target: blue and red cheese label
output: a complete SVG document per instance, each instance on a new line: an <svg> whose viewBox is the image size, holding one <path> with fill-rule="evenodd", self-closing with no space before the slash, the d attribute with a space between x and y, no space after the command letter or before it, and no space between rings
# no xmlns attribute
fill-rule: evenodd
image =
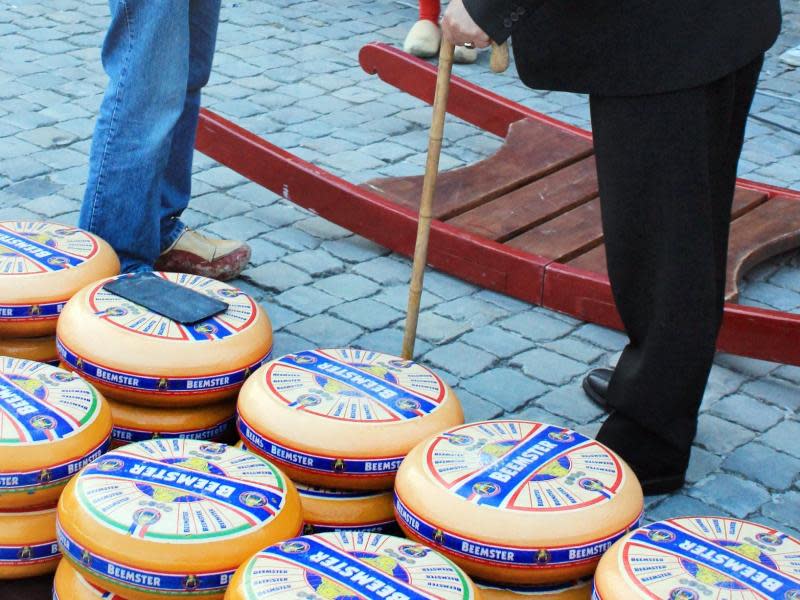
<svg viewBox="0 0 800 600"><path fill-rule="evenodd" d="M439 408L447 394L445 385L432 371L413 362L378 352L354 349L324 349L287 355L271 363L265 373L267 387L277 401L287 406L322 418L363 423L387 423L411 420L431 414Z"/></svg>
<svg viewBox="0 0 800 600"><path fill-rule="evenodd" d="M475 597L471 583L460 569L435 551L405 539L371 533L355 532L339 532L300 537L268 547L243 566L243 587L248 599L258 599L295 597L320 598L382 598L388 600L419 600L434 597L444 600L457 599L467 600Z"/></svg>
<svg viewBox="0 0 800 600"><path fill-rule="evenodd" d="M60 559L60 552L55 536L55 532L52 526L55 520L55 508L46 511L23 513L5 513L0 520L0 569L13 568L17 567L25 568ZM31 521L29 531L26 535L27 539L7 539L7 532L3 530L5 519L13 519L19 522ZM49 530L44 526L49 524Z"/></svg>
<svg viewBox="0 0 800 600"><path fill-rule="evenodd" d="M635 597L683 600L700 600L707 598L726 600L800 600L800 541L771 528L755 523L733 519L709 517L667 519L639 529L623 542L616 566L632 591L638 592ZM607 599L617 598L621 590L610 590L601 597ZM600 593L595 589L594 598L601 598Z"/></svg>

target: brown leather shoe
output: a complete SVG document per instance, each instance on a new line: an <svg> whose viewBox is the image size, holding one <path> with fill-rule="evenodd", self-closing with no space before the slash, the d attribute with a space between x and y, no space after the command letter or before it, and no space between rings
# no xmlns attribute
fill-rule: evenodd
<svg viewBox="0 0 800 600"><path fill-rule="evenodd" d="M247 265L251 255L251 250L247 242L210 238L187 228L174 244L159 257L154 266L155 270L195 274L223 281L236 278Z"/></svg>

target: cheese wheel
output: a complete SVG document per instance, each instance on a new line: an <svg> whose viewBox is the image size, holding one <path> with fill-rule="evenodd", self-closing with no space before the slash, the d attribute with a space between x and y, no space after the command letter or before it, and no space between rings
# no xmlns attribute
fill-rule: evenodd
<svg viewBox="0 0 800 600"><path fill-rule="evenodd" d="M114 447L155 438L187 438L208 441L220 441L233 431L235 426L235 402L227 401L204 406L187 408L157 408L132 405L108 399L113 421L112 443Z"/></svg>
<svg viewBox="0 0 800 600"><path fill-rule="evenodd" d="M163 278L230 304L225 312L193 325L180 324L106 291L103 286L111 279L94 283L80 290L65 307L59 320L57 341L60 360L71 369L79 372L109 397L130 403L161 407L183 407L207 404L234 397L249 374L268 360L272 345L272 330L268 316L251 297L232 286L200 276L170 273L157 273Z"/></svg>
<svg viewBox="0 0 800 600"><path fill-rule="evenodd" d="M245 562L237 571L225 596L225 600L301 598L419 600L435 598L441 600L466 600L480 598L480 593L466 574L459 568L437 552L402 538L373 533L357 532L339 532L305 536L289 540L266 548Z"/></svg>
<svg viewBox="0 0 800 600"><path fill-rule="evenodd" d="M710 598L745 600L795 600L800 598L800 541L770 527L737 519L718 517L680 517L650 524L631 533L617 543L603 556L595 576L593 598L600 600L627 600L649 598L663 598L673 600L699 600Z"/></svg>
<svg viewBox="0 0 800 600"><path fill-rule="evenodd" d="M505 587L498 584L485 584L481 582L477 583L484 600L590 600L593 581L589 578L561 584L552 584L537 586Z"/></svg>
<svg viewBox="0 0 800 600"><path fill-rule="evenodd" d="M111 412L104 398L88 383L76 375L46 364L0 356L0 511L36 508L54 505L67 481L81 468L108 450L110 444L111 424Z"/></svg>
<svg viewBox="0 0 800 600"><path fill-rule="evenodd" d="M296 481L331 488L356 489L390 489L398 467L409 450L421 440L438 431L464 422L461 405L453 391L432 371L411 361L372 351L353 349L321 349L284 356L265 365L245 384L239 396L237 424L240 436L251 450L275 461Z"/></svg>
<svg viewBox="0 0 800 600"><path fill-rule="evenodd" d="M43 510L30 512L0 512L0 580L26 578L53 572L56 568L60 558L55 529L56 513L55 507Z"/></svg>
<svg viewBox="0 0 800 600"><path fill-rule="evenodd" d="M643 492L633 472L615 453L596 441L565 428L524 420L506 420L472 423L437 434L412 449L398 472L395 491L395 510L399 523L407 535L430 545L449 556L473 576L493 582L527 585L564 582L591 575L604 550L638 524L643 508Z"/></svg>
<svg viewBox="0 0 800 600"><path fill-rule="evenodd" d="M160 439L131 444L112 451L83 470L65 489L59 502L57 528L63 555L93 584L131 600L201 597L205 599L221 599L234 571L246 558L265 546L298 534L303 527L300 501L293 484L275 467L259 456L222 444L184 439Z"/></svg>
<svg viewBox="0 0 800 600"><path fill-rule="evenodd" d="M297 483L306 525L305 533L319 533L335 531L364 531L382 533L392 533L398 530L393 511L393 493L389 491L348 491L323 488Z"/></svg>
<svg viewBox="0 0 800 600"><path fill-rule="evenodd" d="M126 600L119 595L108 592L88 582L71 564L68 560L62 560L59 564L55 574L52 600Z"/></svg>
<svg viewBox="0 0 800 600"><path fill-rule="evenodd" d="M57 365L59 360L54 336L45 336L47 337L27 338L0 338L0 356L5 356Z"/></svg>
<svg viewBox="0 0 800 600"><path fill-rule="evenodd" d="M56 322L67 300L80 289L93 281L119 273L120 266L116 254L106 242L90 233L74 227L39 221L0 221L0 337L36 337L52 335L56 332Z"/></svg>

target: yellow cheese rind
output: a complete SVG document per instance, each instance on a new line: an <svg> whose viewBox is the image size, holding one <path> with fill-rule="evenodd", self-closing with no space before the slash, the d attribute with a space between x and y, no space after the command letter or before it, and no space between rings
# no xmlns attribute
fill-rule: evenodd
<svg viewBox="0 0 800 600"><path fill-rule="evenodd" d="M165 600L169 598L198 597L220 599L231 576L240 563L260 548L295 535L302 529L302 508L294 485L276 468L260 457L223 444L183 439L161 439L127 445L111 452L83 471L67 486L59 502L57 530L64 555L89 582L131 600Z"/></svg>
<svg viewBox="0 0 800 600"><path fill-rule="evenodd" d="M105 241L90 233L74 227L41 221L1 221L0 226L0 338L36 337L49 336L55 334L58 315L64 303L81 288L94 281L119 273L119 261L114 251Z"/></svg>
<svg viewBox="0 0 800 600"><path fill-rule="evenodd" d="M47 364L4 357L0 358L0 511L25 510L54 505L67 481L84 465L98 457L110 447L111 412L104 398L88 383L76 375Z"/></svg>
<svg viewBox="0 0 800 600"><path fill-rule="evenodd" d="M441 551L478 579L514 585L535 585L575 580L592 574L601 555L615 540L637 525L644 505L641 487L629 467L611 451L595 441L567 429L529 421L509 420L473 423L447 430L420 443L409 453L398 473L395 490L396 518L406 534Z"/></svg>
<svg viewBox="0 0 800 600"><path fill-rule="evenodd" d="M432 370L395 356L364 350L346 348L342 349L321 349L284 356L265 365L247 381L239 395L238 412L238 433L250 450L275 461L296 481L328 488L381 490L390 488L399 465L406 453L421 440L435 432L463 422L461 405L453 391Z"/></svg>
<svg viewBox="0 0 800 600"><path fill-rule="evenodd" d="M296 483L303 509L306 526L305 533L320 533L329 531L356 530L384 533L394 532L397 528L393 510L393 493L389 491L381 492L332 490Z"/></svg>
<svg viewBox="0 0 800 600"><path fill-rule="evenodd" d="M250 296L232 286L200 276L171 273L156 273L161 277L227 303L230 309L201 323L182 325L108 292L102 286L111 279L93 283L80 290L66 305L59 320L57 340L60 359L69 369L79 372L109 397L133 404L160 407L184 407L210 404L235 397L245 379L268 359L272 345L272 328L267 314Z"/></svg>
<svg viewBox="0 0 800 600"><path fill-rule="evenodd" d="M58 360L58 355L54 336L44 336L46 337L26 338L0 338L0 356L6 356L39 362L44 362L50 364L57 364Z"/></svg>
<svg viewBox="0 0 800 600"><path fill-rule="evenodd" d="M592 583L591 579L567 583L541 586L513 588L505 587L499 584L497 586L478 584L484 600L589 600L591 596Z"/></svg>
<svg viewBox="0 0 800 600"><path fill-rule="evenodd" d="M62 560L59 564L55 574L53 590L53 600L126 600L120 596L104 591L89 583L71 564L68 560Z"/></svg>
<svg viewBox="0 0 800 600"><path fill-rule="evenodd" d="M800 597L800 541L769 526L732 518L707 517L680 517L657 522L639 528L618 541L602 558L595 574L593 597L599 600L637 600L641 598L670 598L692 600L702 597L735 598L742 600L784 600Z"/></svg>
<svg viewBox="0 0 800 600"><path fill-rule="evenodd" d="M46 574L54 571L61 557L57 546L55 529L56 509L52 508L33 512L0 512L0 580L25 578Z"/></svg>
<svg viewBox="0 0 800 600"><path fill-rule="evenodd" d="M224 600L278 600L284 598L406 598L417 600L436 598L440 600L473 600L481 598L480 591L465 573L448 559L432 550L402 538L372 533L354 532L340 532L304 536L282 542L266 548L247 559L235 573Z"/></svg>
<svg viewBox="0 0 800 600"><path fill-rule="evenodd" d="M235 402L229 400L218 403L196 407L178 408L157 408L133 405L108 399L113 421L112 445L116 447L130 443L154 438L177 437L209 441L218 441L225 437L232 431L235 424Z"/></svg>

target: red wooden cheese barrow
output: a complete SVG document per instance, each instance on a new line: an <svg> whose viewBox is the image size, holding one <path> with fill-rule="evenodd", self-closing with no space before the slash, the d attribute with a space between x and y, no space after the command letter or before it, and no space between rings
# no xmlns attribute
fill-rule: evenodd
<svg viewBox="0 0 800 600"><path fill-rule="evenodd" d="M454 77L447 111L506 140L495 155L472 165L440 174L438 181L428 260L431 266L483 287L601 325L621 328L607 280L591 134L556 120ZM339 225L406 256L413 254L422 177L379 179L358 187L281 149L205 109L201 115L196 148L253 181ZM800 246L800 192L739 179L734 205L729 252L727 303L718 349L754 358L800 365L800 315L736 304L738 279L747 269L776 254ZM370 44L361 49L360 62L365 71L427 102L432 102L436 75L435 67L384 44Z"/></svg>

